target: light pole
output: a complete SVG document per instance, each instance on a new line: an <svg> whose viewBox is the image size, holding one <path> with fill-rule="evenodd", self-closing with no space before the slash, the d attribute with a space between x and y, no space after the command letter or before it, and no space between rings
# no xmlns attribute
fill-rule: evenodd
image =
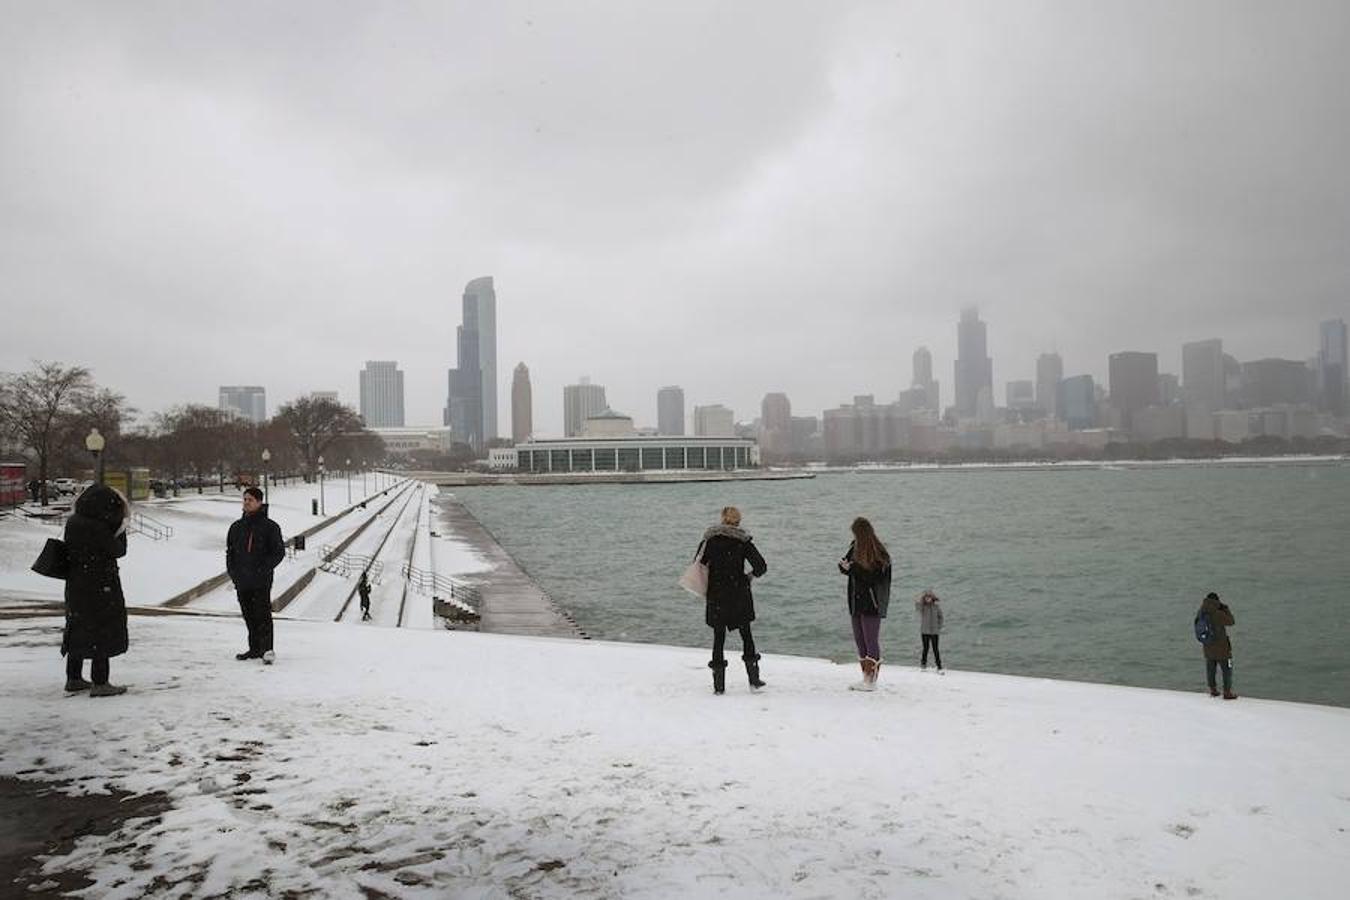
<svg viewBox="0 0 1350 900"><path fill-rule="evenodd" d="M268 502L268 476L269 464L271 456L269 449L264 448L261 454L261 458L263 463L263 483L264 503Z"/></svg>
<svg viewBox="0 0 1350 900"><path fill-rule="evenodd" d="M96 428L92 428L85 440L86 449L90 452L94 460L95 476L96 483L100 485L104 484L104 471L102 453L105 446L105 439Z"/></svg>
<svg viewBox="0 0 1350 900"><path fill-rule="evenodd" d="M349 507L352 503L351 488L351 469L350 471L351 461L349 457L345 462L347 481L347 502Z"/></svg>
<svg viewBox="0 0 1350 900"><path fill-rule="evenodd" d="M363 497L368 496L367 485L367 470L368 464L364 459L362 462L362 472L363 480L362 493Z"/></svg>
<svg viewBox="0 0 1350 900"><path fill-rule="evenodd" d="M317 458L318 468L320 496L320 512L321 516L326 514L324 490L324 460L321 455Z"/></svg>

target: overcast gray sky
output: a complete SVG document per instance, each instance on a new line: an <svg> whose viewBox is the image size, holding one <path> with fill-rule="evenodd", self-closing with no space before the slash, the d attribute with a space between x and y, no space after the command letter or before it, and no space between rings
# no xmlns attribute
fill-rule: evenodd
<svg viewBox="0 0 1350 900"><path fill-rule="evenodd" d="M607 386L611 406L654 425L656 388L681 383L689 404L723 402L749 421L766 391L786 390L797 413L813 414L863 392L888 400L909 383L911 351L927 344L949 404L958 308L974 303L988 322L998 400L1008 379L1033 377L1036 354L1058 348L1068 373L1104 374L1109 351L1157 350L1163 370L1179 371L1182 341L1218 336L1238 358L1312 356L1319 320L1350 315L1350 3L1036 2L189 3L2 3L0 13L0 370L23 369L33 357L85 364L144 411L192 401L214 404L219 384L263 383L270 410L308 390L334 389L355 405L358 372L366 359L397 359L405 372L409 424L439 424L465 282L493 274L498 289L500 420L509 433L510 372L523 359L533 372L537 433L561 430L561 387L583 373Z"/></svg>

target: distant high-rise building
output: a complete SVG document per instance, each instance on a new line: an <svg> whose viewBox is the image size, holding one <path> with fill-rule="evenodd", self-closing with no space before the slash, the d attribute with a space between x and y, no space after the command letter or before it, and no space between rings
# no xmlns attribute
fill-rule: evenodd
<svg viewBox="0 0 1350 900"><path fill-rule="evenodd" d="M720 404L702 406L694 406L694 435L702 437L729 437L735 435L735 425L734 414L732 410Z"/></svg>
<svg viewBox="0 0 1350 900"><path fill-rule="evenodd" d="M786 455L792 451L792 417L790 400L785 393L775 392L765 394L761 404L760 439L761 453L771 455Z"/></svg>
<svg viewBox="0 0 1350 900"><path fill-rule="evenodd" d="M1133 413L1148 407L1159 405L1160 401L1157 355L1153 353L1127 351L1113 354L1109 358L1109 388L1111 405L1120 412L1122 428L1132 430Z"/></svg>
<svg viewBox="0 0 1350 900"><path fill-rule="evenodd" d="M1035 403L1044 413L1047 419L1058 419L1063 417L1058 405L1059 384L1063 377L1063 366L1062 359L1058 353L1043 353L1038 357L1037 364Z"/></svg>
<svg viewBox="0 0 1350 900"><path fill-rule="evenodd" d="M472 280L467 285L462 298L462 322L457 331L458 365L448 373L448 396L443 423L450 425L456 440L480 450L497 436L496 308L494 279L490 276Z"/></svg>
<svg viewBox="0 0 1350 900"><path fill-rule="evenodd" d="M1219 338L1182 344L1182 377L1181 384L1183 397L1188 409L1198 415L1211 414L1226 407L1226 388L1222 342Z"/></svg>
<svg viewBox="0 0 1350 900"><path fill-rule="evenodd" d="M912 397L911 408L922 408L934 411L940 411L940 383L933 379L932 357L930 351L921 345L913 354L913 376L911 392L917 391L922 393L922 406L917 404L918 397Z"/></svg>
<svg viewBox="0 0 1350 900"><path fill-rule="evenodd" d="M1009 409L1019 411L1030 409L1036 405L1035 384L1030 380L1014 380L1006 383L1006 405Z"/></svg>
<svg viewBox="0 0 1350 900"><path fill-rule="evenodd" d="M396 361L367 361L365 369L361 371L359 392L360 402L359 410L367 428L405 427L404 396L404 374L398 370Z"/></svg>
<svg viewBox="0 0 1350 900"><path fill-rule="evenodd" d="M314 391L310 393L310 399L315 401L322 400L335 403L339 403L339 392L335 391Z"/></svg>
<svg viewBox="0 0 1350 900"><path fill-rule="evenodd" d="M608 410L604 386L591 384L589 378L582 377L577 384L564 386L564 437L577 437L583 433L587 419L600 415Z"/></svg>
<svg viewBox="0 0 1350 900"><path fill-rule="evenodd" d="M1247 408L1254 408L1285 404L1300 404L1309 403L1311 399L1310 370L1304 361L1271 358L1242 363L1242 405Z"/></svg>
<svg viewBox="0 0 1350 900"><path fill-rule="evenodd" d="M1321 323L1319 327L1319 351L1317 360L1318 376L1318 403L1320 409L1338 416L1347 415L1350 411L1350 363L1347 357L1347 326L1342 318Z"/></svg>
<svg viewBox="0 0 1350 900"><path fill-rule="evenodd" d="M683 389L678 386L668 386L660 389L657 394L658 412L658 431L659 435L685 436L685 401Z"/></svg>
<svg viewBox="0 0 1350 900"><path fill-rule="evenodd" d="M1180 379L1177 375L1169 373L1159 373L1159 396L1161 405L1168 406L1180 403L1182 398L1182 389L1180 383Z"/></svg>
<svg viewBox="0 0 1350 900"><path fill-rule="evenodd" d="M1060 379L1056 406L1062 419L1070 429L1079 430L1093 428L1096 423L1097 395L1096 386L1091 375L1081 375Z"/></svg>
<svg viewBox="0 0 1350 900"><path fill-rule="evenodd" d="M218 408L255 423L265 422L267 418L266 409L265 389L261 386L220 386L218 398Z"/></svg>
<svg viewBox="0 0 1350 900"><path fill-rule="evenodd" d="M532 419L532 390L529 371L526 365L522 362L515 367L512 385L512 441L518 444L528 441L533 434Z"/></svg>
<svg viewBox="0 0 1350 900"><path fill-rule="evenodd" d="M991 399L993 395L992 362L987 353L987 324L980 320L976 309L969 308L962 311L958 329L958 357L955 363L955 405L958 418L975 418L979 411L979 398L981 389L988 389Z"/></svg>

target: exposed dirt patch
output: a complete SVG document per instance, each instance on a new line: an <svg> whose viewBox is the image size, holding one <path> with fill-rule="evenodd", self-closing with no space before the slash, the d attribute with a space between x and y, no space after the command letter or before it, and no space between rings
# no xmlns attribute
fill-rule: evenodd
<svg viewBox="0 0 1350 900"><path fill-rule="evenodd" d="M70 852L77 840L87 835L105 835L114 832L128 819L154 817L173 807L167 795L160 793L136 795L115 790L105 794L78 796L63 793L61 788L71 782L29 780L0 776L0 894L7 896L54 897L87 887L93 883L84 872L68 871L43 876L38 856L63 855Z"/></svg>

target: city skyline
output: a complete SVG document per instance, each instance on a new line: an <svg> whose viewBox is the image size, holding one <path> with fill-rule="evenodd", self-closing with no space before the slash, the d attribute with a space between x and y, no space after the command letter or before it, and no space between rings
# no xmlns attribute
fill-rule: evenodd
<svg viewBox="0 0 1350 900"><path fill-rule="evenodd" d="M909 386L912 352L927 344L948 406L954 396L951 320L973 304L988 324L995 400L1009 380L1033 378L1039 353L1060 351L1065 370L1106 382L1108 354L1130 349L1158 352L1161 371L1181 373L1180 344L1219 337L1234 359L1309 358L1317 323L1349 314L1350 102L1342 88L1350 67L1338 37L1350 29L1350 7L1220 3L962 7L948 4L681 4L640 15L581 9L402 7L375 18L300 0L282 16L205 2L163 16L147 5L93 5L74 18L47 4L18 5L6 19L0 85L7 129L0 155L0 246L5 248L0 370L21 371L33 357L82 363L145 411L213 398L219 384L265 384L274 406L320 387L355 397L353 370L364 359L398 359L407 377L407 420L440 422L447 368L455 363L454 287L487 271L498 277L500 358L530 360L540 433L561 432L560 390L580 368L610 386L612 404L650 423L655 390L677 380L690 404L723 403L747 416L768 388L788 392L796 410L821 410L862 391L886 398ZM491 383L505 397L511 373L499 370ZM650 102L624 102L638 88Z"/></svg>

